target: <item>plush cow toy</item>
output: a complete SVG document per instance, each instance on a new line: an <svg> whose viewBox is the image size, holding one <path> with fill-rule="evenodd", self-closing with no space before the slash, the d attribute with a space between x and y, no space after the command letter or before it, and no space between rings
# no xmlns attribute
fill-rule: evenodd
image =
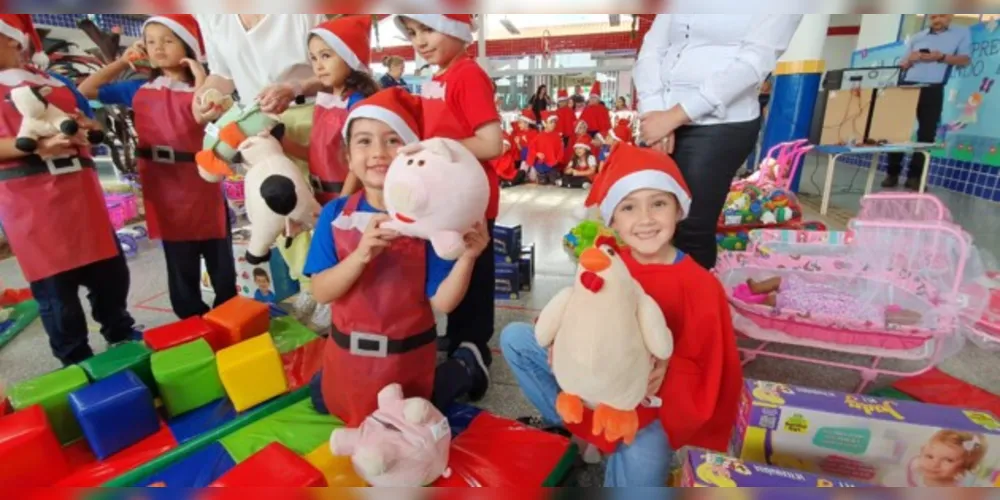
<svg viewBox="0 0 1000 500"><path fill-rule="evenodd" d="M18 150L27 153L34 153L38 147L38 141L43 138L53 137L60 133L69 136L76 135L79 131L79 125L75 119L57 107L50 105L46 98L52 91L51 87L45 86L36 87L26 86L21 86L11 90L7 98L22 116L21 124L16 137L15 146ZM88 141L92 144L99 144L103 138L103 133L96 130L90 130L87 135Z"/></svg>
<svg viewBox="0 0 1000 500"><path fill-rule="evenodd" d="M449 475L448 462L451 433L448 421L429 401L419 398L404 399L400 384L389 384L378 393L378 409L373 413L356 429L337 429L330 436L331 453L338 456L350 456L356 472L369 484L376 487L416 487L428 485L440 477Z"/></svg>
<svg viewBox="0 0 1000 500"><path fill-rule="evenodd" d="M479 162L471 152L457 141L443 138L433 138L401 148L399 154L391 164L385 179L384 193L386 207L391 219L380 227L397 231L404 235L429 240L436 254L447 260L456 260L464 250L463 235L478 221L482 221L489 198L489 182Z"/></svg>

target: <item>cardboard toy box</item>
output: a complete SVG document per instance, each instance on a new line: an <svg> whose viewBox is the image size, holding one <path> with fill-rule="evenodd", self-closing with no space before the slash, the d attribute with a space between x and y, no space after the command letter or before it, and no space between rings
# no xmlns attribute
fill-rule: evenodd
<svg viewBox="0 0 1000 500"><path fill-rule="evenodd" d="M697 448L687 447L678 451L675 457L674 486L685 487L868 487L872 485L812 474L768 465L746 462L736 458Z"/></svg>
<svg viewBox="0 0 1000 500"><path fill-rule="evenodd" d="M885 486L1000 486L1000 421L987 412L806 388L747 379L741 404L739 420L731 444L731 453L743 460Z"/></svg>
<svg viewBox="0 0 1000 500"><path fill-rule="evenodd" d="M509 262L515 262L520 256L520 251L522 247L522 231L520 225L509 227L495 225L493 231L492 235L494 250L497 260L505 259Z"/></svg>
<svg viewBox="0 0 1000 500"><path fill-rule="evenodd" d="M532 244L522 247L520 260L518 261L519 267L520 291L531 291L534 273L535 263L535 245Z"/></svg>
<svg viewBox="0 0 1000 500"><path fill-rule="evenodd" d="M497 260L495 263L495 298L501 300L516 300L520 297L521 285L519 263L515 262L513 263Z"/></svg>
<svg viewBox="0 0 1000 500"><path fill-rule="evenodd" d="M299 283L291 279L288 266L277 249L273 246L269 262L255 266L250 264L246 261L246 252L250 234L250 228L238 228L233 231L233 252L236 263L237 281L237 290L240 295L272 304L276 304L294 295L299 292ZM201 263L202 282L201 289L212 293L213 290L204 260ZM269 293L261 293L261 286L265 287Z"/></svg>

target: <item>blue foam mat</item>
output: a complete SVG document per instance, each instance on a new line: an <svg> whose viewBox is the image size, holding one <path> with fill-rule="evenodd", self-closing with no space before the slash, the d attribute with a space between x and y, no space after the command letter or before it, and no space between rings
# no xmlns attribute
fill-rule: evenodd
<svg viewBox="0 0 1000 500"><path fill-rule="evenodd" d="M236 418L236 413L231 403L227 398L224 398L173 418L167 423L177 442L181 444L218 427Z"/></svg>
<svg viewBox="0 0 1000 500"><path fill-rule="evenodd" d="M459 403L454 403L446 410L445 415L449 422L451 428L452 438L464 432L470 424L472 420L480 414L483 410L476 407Z"/></svg>
<svg viewBox="0 0 1000 500"><path fill-rule="evenodd" d="M231 456L220 443L215 442L184 459L171 465L139 482L136 486L149 486L155 484L160 487L175 488L200 488L208 486L236 465Z"/></svg>

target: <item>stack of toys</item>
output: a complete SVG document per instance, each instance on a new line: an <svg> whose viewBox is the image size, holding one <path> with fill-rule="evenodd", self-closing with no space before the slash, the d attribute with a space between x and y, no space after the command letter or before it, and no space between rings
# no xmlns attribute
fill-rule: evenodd
<svg viewBox="0 0 1000 500"><path fill-rule="evenodd" d="M1000 421L988 412L814 389L747 379L738 422L731 444L731 454L747 461L882 486L910 487L929 486L1000 486Z"/></svg>
<svg viewBox="0 0 1000 500"><path fill-rule="evenodd" d="M563 247L575 262L577 261L584 250L591 247L597 239L602 236L607 236L616 237L615 233L609 228L600 222L593 220L584 220L566 234L563 238Z"/></svg>
<svg viewBox="0 0 1000 500"><path fill-rule="evenodd" d="M675 467L672 477L672 485L679 487L796 487L805 488L828 487L873 487L864 483L855 482L772 466L743 461L737 458L701 449L688 447L679 450L675 456Z"/></svg>
<svg viewBox="0 0 1000 500"><path fill-rule="evenodd" d="M324 340L290 317L269 318L267 305L238 296L202 318L193 318L146 331L143 343L121 344L83 363L12 385L6 405L10 411L0 418L0 488L43 486L72 487L134 487L270 486L274 487L365 486L347 457L332 456L329 444L331 433L344 424L334 416L320 414L312 407L307 383L320 369ZM449 463L452 473L433 486L555 486L564 477L578 452L567 438L528 428L470 407L457 405L448 414L454 438Z"/></svg>
<svg viewBox="0 0 1000 500"><path fill-rule="evenodd" d="M522 230L520 225L512 227L495 226L493 232L493 239L495 262L495 298L502 300L518 300L523 292L531 291L534 272L534 263L535 255L534 244L522 245Z"/></svg>
<svg viewBox="0 0 1000 500"><path fill-rule="evenodd" d="M250 264L246 259L247 247L250 237L250 227L246 227L233 230L233 252L236 263L237 279L237 294L270 304L276 304L300 292L299 282L292 279L290 273L288 265L277 248L273 246L268 262L257 265ZM201 289L212 293L213 290L205 262L201 261Z"/></svg>

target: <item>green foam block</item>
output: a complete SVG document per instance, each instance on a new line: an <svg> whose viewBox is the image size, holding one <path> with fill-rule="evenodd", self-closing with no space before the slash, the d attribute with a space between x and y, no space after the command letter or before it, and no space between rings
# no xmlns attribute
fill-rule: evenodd
<svg viewBox="0 0 1000 500"><path fill-rule="evenodd" d="M170 349L153 353L151 357L151 370L159 389L160 394L169 414L175 416L197 408L226 396L219 377L214 354L208 343L203 339L199 339Z"/></svg>
<svg viewBox="0 0 1000 500"><path fill-rule="evenodd" d="M14 385L9 392L9 399L13 408L19 410L38 403L44 408L51 426L62 443L70 443L83 435L80 427L69 406L68 395L81 388L86 387L89 383L87 376L83 369L74 365Z"/></svg>
<svg viewBox="0 0 1000 500"><path fill-rule="evenodd" d="M318 338L318 335L291 316L285 316L272 319L270 325L270 332L279 353L284 354L292 351Z"/></svg>
<svg viewBox="0 0 1000 500"><path fill-rule="evenodd" d="M111 348L104 352L79 363L80 367L86 372L91 381L95 382L126 370L132 370L138 377L150 390L155 397L157 393L157 386L151 371L151 365L150 360L152 352L145 344L137 342L126 342Z"/></svg>
<svg viewBox="0 0 1000 500"><path fill-rule="evenodd" d="M321 414L315 410L310 399L306 399L253 423L223 438L219 441L232 457L236 463L240 463L272 442L278 442L300 455L304 456L319 446L329 441L330 436L335 429L343 427L344 423L334 416Z"/></svg>

